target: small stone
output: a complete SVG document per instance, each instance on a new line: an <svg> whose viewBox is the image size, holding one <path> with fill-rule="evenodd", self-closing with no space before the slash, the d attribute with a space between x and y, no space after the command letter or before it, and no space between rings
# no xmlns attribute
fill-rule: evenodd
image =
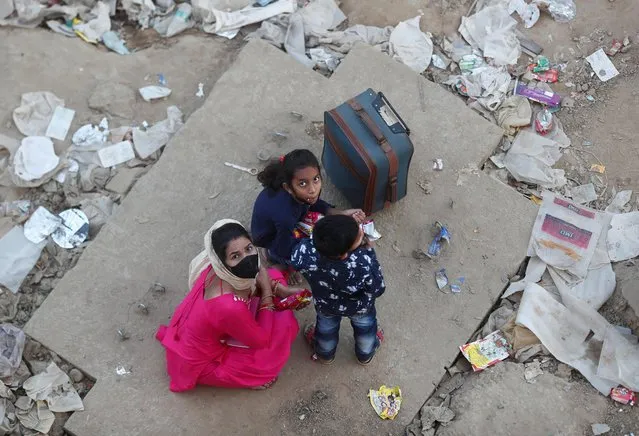
<svg viewBox="0 0 639 436"><path fill-rule="evenodd" d="M121 194L126 194L130 189L138 178L145 172L145 168L121 168L118 172L109 182L106 186L107 190Z"/></svg>
<svg viewBox="0 0 639 436"><path fill-rule="evenodd" d="M556 371L554 375L561 378L566 379L570 379L572 374L572 368L569 366L565 364L561 363L559 363Z"/></svg>
<svg viewBox="0 0 639 436"><path fill-rule="evenodd" d="M584 92L588 91L589 87L588 84L582 84L582 86L581 87L583 92Z"/></svg>
<svg viewBox="0 0 639 436"><path fill-rule="evenodd" d="M88 104L91 109L97 110L115 116L127 119L133 119L134 114L133 110L135 103L136 96L134 91L126 85L115 82L104 82L97 85L89 99Z"/></svg>
<svg viewBox="0 0 639 436"><path fill-rule="evenodd" d="M56 181L52 180L43 185L43 190L48 193L54 193L58 191L58 185Z"/></svg>
<svg viewBox="0 0 639 436"><path fill-rule="evenodd" d="M72 384L74 387L78 393L78 394L83 395L87 390L86 386L84 382L80 382Z"/></svg>
<svg viewBox="0 0 639 436"><path fill-rule="evenodd" d="M90 175L90 179L93 184L100 188L104 188L108 182L111 176L111 168L105 168L97 167L92 170Z"/></svg>
<svg viewBox="0 0 639 436"><path fill-rule="evenodd" d="M597 423L597 424L591 424L593 435L597 436L598 435L604 434L610 431L610 427L606 424Z"/></svg>
<svg viewBox="0 0 639 436"><path fill-rule="evenodd" d="M613 36L613 33L611 31L607 31L607 35L609 36Z"/></svg>
<svg viewBox="0 0 639 436"><path fill-rule="evenodd" d="M299 420L302 421L307 417L305 416L307 415L303 414L299 416Z"/></svg>
<svg viewBox="0 0 639 436"><path fill-rule="evenodd" d="M84 374L79 370L75 368L73 368L69 373L70 378L76 383L77 383L81 382L84 378Z"/></svg>

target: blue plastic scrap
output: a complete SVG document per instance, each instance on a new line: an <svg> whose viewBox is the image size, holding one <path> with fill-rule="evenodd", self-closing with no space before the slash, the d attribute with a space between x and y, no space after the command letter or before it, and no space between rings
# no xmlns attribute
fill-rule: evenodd
<svg viewBox="0 0 639 436"><path fill-rule="evenodd" d="M443 247L444 242L450 244L451 236L448 230L444 225L437 221L435 224L437 226L438 232L429 246L428 250L425 254L431 259L439 256Z"/></svg>

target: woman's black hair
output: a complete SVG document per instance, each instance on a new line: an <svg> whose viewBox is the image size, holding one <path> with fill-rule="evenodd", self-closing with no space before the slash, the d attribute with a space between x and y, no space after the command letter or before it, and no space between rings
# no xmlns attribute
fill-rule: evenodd
<svg viewBox="0 0 639 436"><path fill-rule="evenodd" d="M212 233L211 238L212 246L215 252L222 263L226 264L226 251L230 242L240 237L245 237L251 240L250 235L244 227L236 223L228 223L219 228Z"/></svg>
<svg viewBox="0 0 639 436"><path fill-rule="evenodd" d="M283 183L291 184L295 172L301 169L312 167L320 169L320 165L316 157L311 151L304 149L296 149L281 157L277 160L272 161L268 166L257 175L258 180L265 188L269 188L275 191L281 189Z"/></svg>

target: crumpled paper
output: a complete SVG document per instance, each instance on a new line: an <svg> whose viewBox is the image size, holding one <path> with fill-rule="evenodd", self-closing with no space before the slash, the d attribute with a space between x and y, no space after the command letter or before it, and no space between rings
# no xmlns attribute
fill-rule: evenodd
<svg viewBox="0 0 639 436"><path fill-rule="evenodd" d="M63 99L58 98L55 94L47 91L39 91L22 94L20 106L13 111L13 120L15 125L21 133L27 136L45 136L49 124L53 116L56 107L60 106L64 107L65 103Z"/></svg>
<svg viewBox="0 0 639 436"><path fill-rule="evenodd" d="M145 159L163 146L167 144L171 137L183 126L182 113L177 106L169 106L167 109L167 119L166 119L155 124L151 127L145 130L138 128L134 128L132 132L135 149L140 158Z"/></svg>
<svg viewBox="0 0 639 436"><path fill-rule="evenodd" d="M31 398L22 396L18 400L15 404L15 412L18 419L24 427L35 430L43 434L48 434L55 420L55 416L44 401L38 401L34 402Z"/></svg>
<svg viewBox="0 0 639 436"><path fill-rule="evenodd" d="M24 382L23 387L28 397L37 401L45 401L51 411L58 412L83 411L84 407L81 399L67 374L62 371L54 362L51 362L45 371L30 378Z"/></svg>

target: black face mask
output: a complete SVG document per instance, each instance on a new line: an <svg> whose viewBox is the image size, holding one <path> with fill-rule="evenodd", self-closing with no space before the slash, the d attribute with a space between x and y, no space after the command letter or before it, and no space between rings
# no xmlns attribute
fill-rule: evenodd
<svg viewBox="0 0 639 436"><path fill-rule="evenodd" d="M240 278L249 279L255 278L259 271L259 258L257 254L244 257L238 264L232 267L228 267L229 271L236 276Z"/></svg>

